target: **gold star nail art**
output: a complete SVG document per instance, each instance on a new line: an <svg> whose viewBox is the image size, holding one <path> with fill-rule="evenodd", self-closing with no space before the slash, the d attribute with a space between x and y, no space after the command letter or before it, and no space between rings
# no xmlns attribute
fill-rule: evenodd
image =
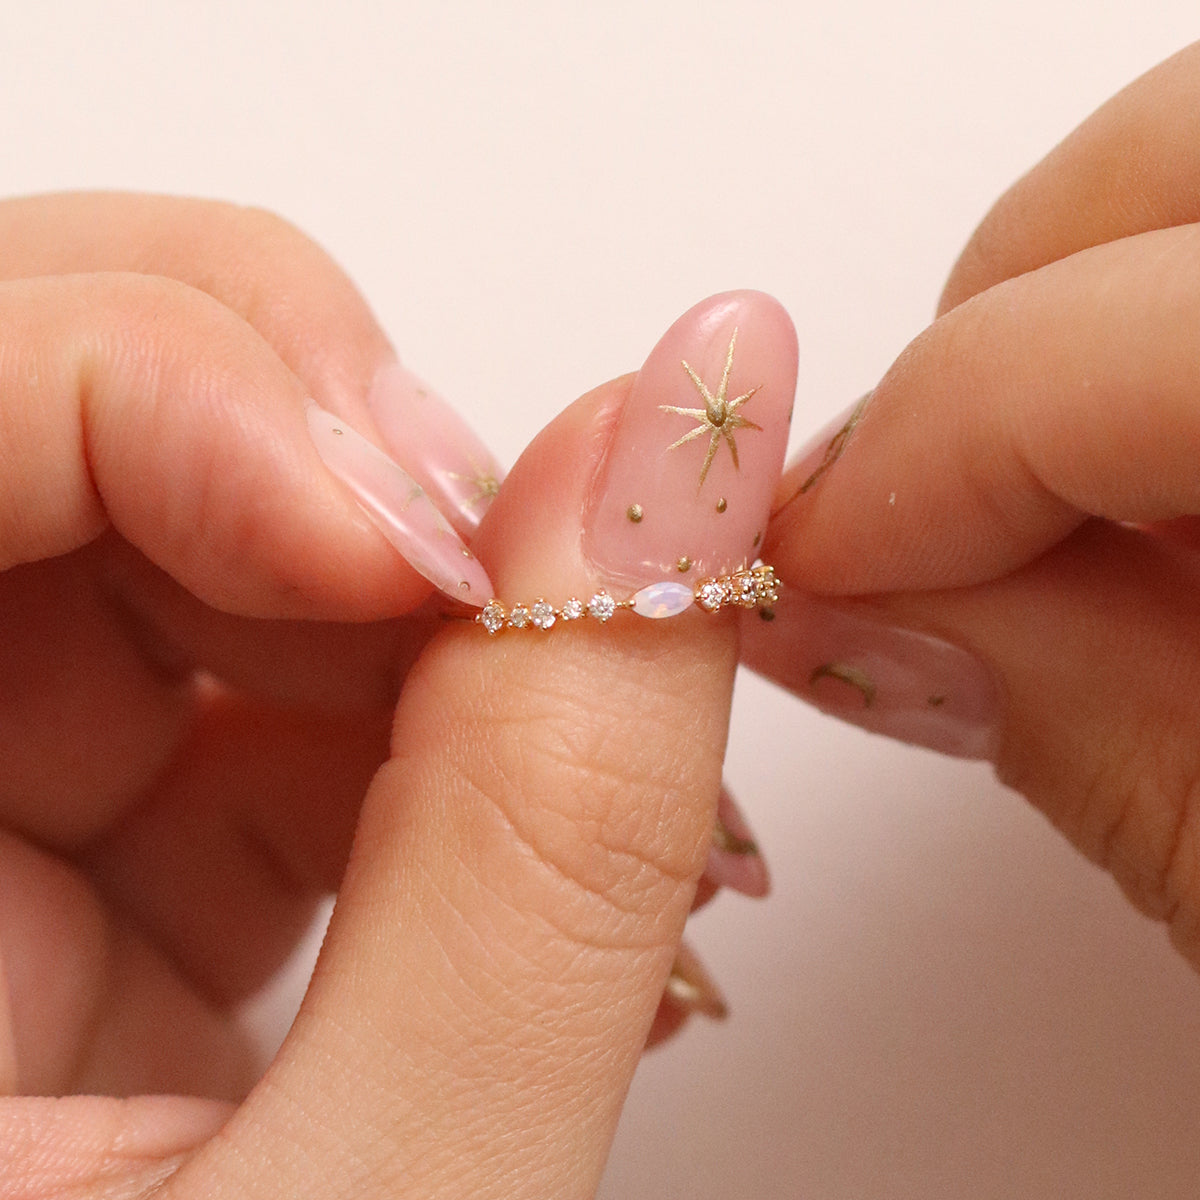
<svg viewBox="0 0 1200 1200"><path fill-rule="evenodd" d="M735 328L731 337L721 381L715 397L688 363L683 360L682 365L705 403L704 409L693 409L667 405L659 405L661 411L693 418L698 422L697 426L670 445L668 449L673 450L705 434L709 435L709 443L697 486L702 487L722 439L728 444L735 469L738 469L738 455L734 429L748 428L760 431L762 427L739 414L737 410L760 389L761 384L731 400L726 398L738 330Z"/></svg>
<svg viewBox="0 0 1200 1200"><path fill-rule="evenodd" d="M469 461L472 474L462 474L454 472L447 472L451 478L471 484L476 488L475 493L461 502L464 509L468 509L477 504L489 504L499 494L500 484L493 473L481 467L473 459Z"/></svg>

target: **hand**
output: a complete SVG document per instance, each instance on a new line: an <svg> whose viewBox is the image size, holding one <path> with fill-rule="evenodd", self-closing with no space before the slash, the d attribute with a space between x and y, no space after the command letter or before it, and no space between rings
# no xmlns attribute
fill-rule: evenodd
<svg viewBox="0 0 1200 1200"><path fill-rule="evenodd" d="M1041 807L1080 849L1108 869L1141 909L1165 921L1183 954L1200 964L1199 807L1200 650L1199 527L1200 365L1200 47L1191 47L1109 102L1007 194L984 220L953 272L934 324L905 350L862 409L834 427L785 474L764 552L787 581L815 595L783 604L769 634L747 622L747 659L800 693L866 726L948 752L991 758L1004 780Z"/></svg>
<svg viewBox="0 0 1200 1200"><path fill-rule="evenodd" d="M355 436L387 422L370 380L395 377L392 355L361 300L324 255L277 219L220 206L124 197L70 197L0 207L5 273L0 435L4 631L0 720L0 1093L0 1189L7 1196L146 1194L188 1196L591 1196L629 1080L646 1037L717 1001L701 975L683 979L659 1005L709 852L736 650L728 614L651 622L629 613L543 633L440 620L422 606L430 591L322 464L318 449L397 540L445 537L406 523L411 480ZM749 524L762 525L782 457L796 348L787 318L766 298L742 293L705 304L676 324L636 378L606 386L569 409L523 457L474 542L501 595L512 600L632 590L649 540L718 570L729 565ZM738 475L723 444L705 485L728 496L728 514L702 504L694 482L707 442L679 447L662 479L640 481L637 439L688 427L658 402L699 403L679 360L718 380L734 325L741 331L731 385L761 388ZM318 898L336 885L340 896L314 980L288 1041L263 1075L233 1016L237 1003L268 978L307 924ZM637 528L605 502L635 484L648 516ZM415 476L431 448L398 446Z"/></svg>

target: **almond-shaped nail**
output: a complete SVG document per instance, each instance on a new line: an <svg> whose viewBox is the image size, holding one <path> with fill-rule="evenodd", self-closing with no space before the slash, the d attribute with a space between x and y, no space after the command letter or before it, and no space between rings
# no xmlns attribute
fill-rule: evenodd
<svg viewBox="0 0 1200 1200"><path fill-rule="evenodd" d="M773 514L787 505L790 501L811 491L843 455L861 420L873 393L867 393L821 428L800 451L788 466L778 492Z"/></svg>
<svg viewBox="0 0 1200 1200"><path fill-rule="evenodd" d="M498 491L504 472L485 445L452 406L420 378L399 363L389 363L378 371L366 401L389 454L422 485L429 497L464 538L472 535Z"/></svg>
<svg viewBox="0 0 1200 1200"><path fill-rule="evenodd" d="M664 990L666 997L678 1007L687 1012L697 1012L716 1020L725 1019L728 1015L728 1006L720 990L696 954L687 944L683 942L679 949Z"/></svg>
<svg viewBox="0 0 1200 1200"><path fill-rule="evenodd" d="M704 876L710 883L725 887L751 897L763 897L768 893L770 884L767 867L749 825L727 786L723 783L719 794L717 815Z"/></svg>
<svg viewBox="0 0 1200 1200"><path fill-rule="evenodd" d="M485 571L416 480L344 421L312 403L307 408L308 425L318 453L329 470L349 488L362 509L408 563L443 593L469 605L483 606L494 591Z"/></svg>
<svg viewBox="0 0 1200 1200"><path fill-rule="evenodd" d="M665 579L687 584L739 570L756 559L784 458L796 378L797 342L792 322L777 301L759 292L740 291L715 296L692 308L670 328L645 361L618 418L585 513L584 550L605 575L632 586Z"/></svg>
<svg viewBox="0 0 1200 1200"><path fill-rule="evenodd" d="M1000 693L990 669L968 649L928 632L892 625L866 604L818 600L790 587L782 592L769 623L752 613L742 624L742 661L824 711L872 731L956 757L987 760L994 756L999 725Z"/></svg>

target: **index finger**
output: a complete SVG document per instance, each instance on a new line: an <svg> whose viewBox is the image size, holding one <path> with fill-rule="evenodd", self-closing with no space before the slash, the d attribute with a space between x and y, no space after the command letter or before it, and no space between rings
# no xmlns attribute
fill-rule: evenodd
<svg viewBox="0 0 1200 1200"><path fill-rule="evenodd" d="M1004 575L1041 554L1090 516L1143 524L1199 512L1200 395L1200 226L1149 232L1100 246L997 285L947 313L912 343L883 379L851 433L829 445L843 451L835 466L812 479L830 446L820 445L786 474L764 550L786 579L812 591L839 594L967 586Z"/></svg>
<svg viewBox="0 0 1200 1200"><path fill-rule="evenodd" d="M0 281L53 275L118 272L172 278L212 297L250 324L303 383L312 399L349 417L364 418L367 389L376 371L395 354L359 291L326 252L287 221L270 212L219 201L147 194L78 192L14 198L0 201Z"/></svg>

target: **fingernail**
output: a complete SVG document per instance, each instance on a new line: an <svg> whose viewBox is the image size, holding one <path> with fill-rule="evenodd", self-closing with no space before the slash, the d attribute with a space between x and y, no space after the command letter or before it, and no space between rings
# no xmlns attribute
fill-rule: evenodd
<svg viewBox="0 0 1200 1200"><path fill-rule="evenodd" d="M798 496L805 494L813 489L843 455L864 413L872 394L867 393L819 430L788 466L777 493L777 499L772 511L772 516Z"/></svg>
<svg viewBox="0 0 1200 1200"><path fill-rule="evenodd" d="M312 403L307 410L309 429L319 454L328 469L350 489L363 510L405 560L443 593L465 603L481 607L494 592L485 571L414 478L342 420Z"/></svg>
<svg viewBox="0 0 1200 1200"><path fill-rule="evenodd" d="M697 1012L716 1020L724 1020L728 1015L728 1006L719 989L698 958L685 942L680 947L664 990L666 995L680 1008L688 1012Z"/></svg>
<svg viewBox="0 0 1200 1200"><path fill-rule="evenodd" d="M782 593L769 623L754 615L741 623L743 661L830 714L898 740L966 759L993 759L999 727L1000 693L990 669L966 648L932 634L887 623L865 605L834 604L803 595L791 587Z"/></svg>
<svg viewBox="0 0 1200 1200"><path fill-rule="evenodd" d="M692 308L669 329L642 366L616 423L585 516L584 549L593 562L609 576L633 585L667 579L688 583L738 570L756 559L784 455L795 386L797 347L793 324L777 301L761 293L742 291L715 296Z"/></svg>
<svg viewBox="0 0 1200 1200"><path fill-rule="evenodd" d="M504 471L481 440L447 401L400 363L390 363L378 371L368 395L368 406L389 453L425 490L427 495L462 536L470 537L497 493Z"/></svg>
<svg viewBox="0 0 1200 1200"><path fill-rule="evenodd" d="M704 875L710 882L751 897L764 897L769 892L769 879L767 867L745 817L724 782L719 795L716 821Z"/></svg>

